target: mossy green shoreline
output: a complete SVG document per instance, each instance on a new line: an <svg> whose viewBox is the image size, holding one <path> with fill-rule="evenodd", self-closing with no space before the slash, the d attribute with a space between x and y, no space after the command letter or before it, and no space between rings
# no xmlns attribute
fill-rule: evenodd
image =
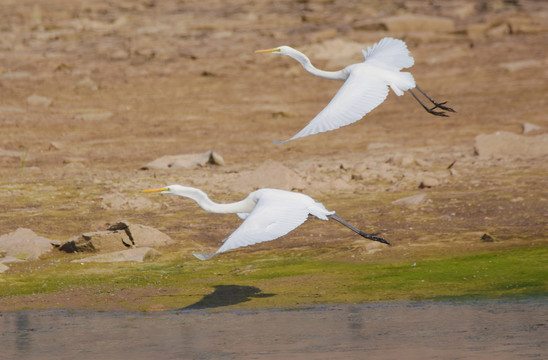
<svg viewBox="0 0 548 360"><path fill-rule="evenodd" d="M285 251L281 254L269 252L243 254L236 258L225 256L204 263L185 255L170 254L160 261L152 263L135 263L83 264L62 259L41 261L32 268L22 268L0 275L0 311L64 307L85 308L99 310L118 310L141 311L156 309L166 310L179 309L199 304L201 308L222 309L295 308L321 304L353 304L383 301L402 301L469 300L531 296L544 297L548 294L548 245L525 246L446 257L427 255L410 260L395 261L379 256L378 262L353 262L330 259L313 250L298 253ZM65 300L77 296L84 297L72 305ZM211 295L218 289L226 289L217 297Z"/></svg>

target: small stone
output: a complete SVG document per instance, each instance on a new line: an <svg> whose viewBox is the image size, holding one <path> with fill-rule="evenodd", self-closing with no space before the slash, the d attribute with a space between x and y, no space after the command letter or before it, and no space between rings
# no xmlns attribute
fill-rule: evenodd
<svg viewBox="0 0 548 360"><path fill-rule="evenodd" d="M25 110L21 108L13 106L0 106L0 113L21 113L25 112Z"/></svg>
<svg viewBox="0 0 548 360"><path fill-rule="evenodd" d="M98 85L92 80L88 77L86 77L75 84L75 88L80 89L85 89L95 91L99 89Z"/></svg>
<svg viewBox="0 0 548 360"><path fill-rule="evenodd" d="M53 247L51 244L51 240L44 237L39 236L30 229L22 228L18 228L18 229L10 233L0 236L0 251L5 252L5 256L11 256L19 259L32 260L38 259L41 255L51 251Z"/></svg>
<svg viewBox="0 0 548 360"><path fill-rule="evenodd" d="M380 20L385 25L387 30L391 32L396 32L400 33L405 32L430 31L437 32L446 32L453 31L455 26L454 21L449 18L433 16L406 14L406 15L388 17Z"/></svg>
<svg viewBox="0 0 548 360"><path fill-rule="evenodd" d="M2 263L0 263L0 273L2 273L10 269L9 268L9 267Z"/></svg>
<svg viewBox="0 0 548 360"><path fill-rule="evenodd" d="M525 123L523 124L522 125L522 133L524 134L528 134L533 132L537 132L543 129L541 127L534 124L529 123Z"/></svg>
<svg viewBox="0 0 548 360"><path fill-rule="evenodd" d="M205 166L208 164L223 166L225 162L221 155L210 150L204 153L197 154L167 155L159 158L141 167L140 170L159 169L193 169L198 167Z"/></svg>
<svg viewBox="0 0 548 360"><path fill-rule="evenodd" d="M30 106L38 107L42 107L46 108L50 106L51 105L53 100L50 98L45 97L37 95L32 95L28 97L27 98L27 104Z"/></svg>
<svg viewBox="0 0 548 360"><path fill-rule="evenodd" d="M544 134L533 136L529 136L521 135L504 131L500 131L492 134L486 134L478 135L475 140L474 154L484 159L493 158L506 158L510 159L517 158L528 158L545 157L548 152L548 134Z"/></svg>
<svg viewBox="0 0 548 360"><path fill-rule="evenodd" d="M439 185L439 180L435 179L437 178L429 177L425 177L421 182L419 186L419 188L430 188L435 187Z"/></svg>
<svg viewBox="0 0 548 360"><path fill-rule="evenodd" d="M498 240L493 236L487 233L484 233L481 238L482 241L485 242L494 242Z"/></svg>
<svg viewBox="0 0 548 360"><path fill-rule="evenodd" d="M108 111L105 111L101 112L95 112L80 114L75 115L74 118L75 120L88 121L98 121L107 120L113 116L113 113Z"/></svg>

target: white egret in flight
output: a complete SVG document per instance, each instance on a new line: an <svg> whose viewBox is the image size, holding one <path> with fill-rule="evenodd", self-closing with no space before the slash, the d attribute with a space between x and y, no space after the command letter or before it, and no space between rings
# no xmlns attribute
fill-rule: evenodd
<svg viewBox="0 0 548 360"><path fill-rule="evenodd" d="M236 248L276 239L295 229L307 220L309 214L323 220L333 219L365 238L386 244L391 245L388 241L373 234L367 234L349 224L343 219L336 215L334 211L329 211L320 203L308 196L300 193L276 189L260 189L251 193L242 201L224 204L215 203L200 189L178 185L171 185L166 187L141 191L145 193L154 193L171 194L186 197L196 201L201 208L207 211L215 213L236 213L244 222L227 238L223 240L223 244L216 252L207 254L194 253L194 256L201 260L207 260L217 254Z"/></svg>
<svg viewBox="0 0 548 360"><path fill-rule="evenodd" d="M298 61L306 71L313 75L326 79L344 81L343 85L327 106L300 131L290 139L283 141L273 141L280 144L302 137L336 129L356 122L382 103L387 98L389 86L398 96L404 95L404 91L409 91L425 110L431 114L439 116L448 116L444 111L433 111L437 108L454 113L452 108L445 106L446 102L438 103L426 94L416 83L410 72L400 72L401 69L413 66L414 60L407 48L406 44L401 40L387 37L365 50L361 50L366 61L350 65L339 71L323 71L314 67L308 57L302 53L288 46L281 46L276 48L254 51L258 53L269 53L288 56ZM434 105L431 109L425 105L411 89L416 88Z"/></svg>

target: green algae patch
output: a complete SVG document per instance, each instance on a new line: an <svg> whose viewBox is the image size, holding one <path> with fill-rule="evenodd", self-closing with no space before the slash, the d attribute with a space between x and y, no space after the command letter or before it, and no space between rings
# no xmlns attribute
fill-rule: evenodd
<svg viewBox="0 0 548 360"><path fill-rule="evenodd" d="M354 304L381 301L482 299L531 296L546 296L548 292L548 269L545 261L548 256L548 246L541 245L490 251L465 255L442 257L421 257L411 260L388 262L379 255L379 262L351 262L321 258L316 251L307 251L297 254L286 251L282 255L268 252L240 254L236 257L220 256L210 261L202 262L185 255L182 259L171 253L166 259L152 263L134 263L84 264L63 259L52 263L43 262L30 268L17 267L12 271L0 275L0 311L45 308L85 308L99 310L126 310L133 311L187 309L224 309L300 308L312 305L346 303Z"/></svg>

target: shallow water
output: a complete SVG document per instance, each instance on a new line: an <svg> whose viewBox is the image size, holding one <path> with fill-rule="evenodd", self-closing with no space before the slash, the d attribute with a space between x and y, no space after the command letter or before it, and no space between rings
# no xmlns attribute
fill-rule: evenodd
<svg viewBox="0 0 548 360"><path fill-rule="evenodd" d="M514 359L518 358L537 359L548 359L548 300L534 300L506 302L496 301L457 303L384 303L354 306L350 305L319 307L303 310L218 311L188 310L142 313L96 313L59 310L45 311L25 311L1 314L0 358L5 359L224 359L391 359Z"/></svg>

